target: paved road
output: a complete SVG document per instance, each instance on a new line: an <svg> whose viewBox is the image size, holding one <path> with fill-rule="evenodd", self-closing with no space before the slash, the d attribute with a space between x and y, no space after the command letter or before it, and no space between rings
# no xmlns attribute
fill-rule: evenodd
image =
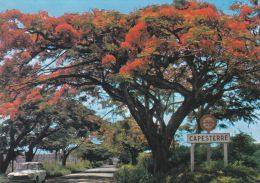
<svg viewBox="0 0 260 183"><path fill-rule="evenodd" d="M113 165L105 165L105 166L98 168L89 169L84 172L71 174L64 176L52 179L49 179L45 182L48 183L113 183L113 178L114 172L118 169Z"/></svg>

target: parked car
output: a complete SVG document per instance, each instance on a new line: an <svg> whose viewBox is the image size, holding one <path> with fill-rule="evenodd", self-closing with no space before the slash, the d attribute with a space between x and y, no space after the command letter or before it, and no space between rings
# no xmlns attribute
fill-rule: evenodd
<svg viewBox="0 0 260 183"><path fill-rule="evenodd" d="M46 178L46 170L44 170L43 166L41 163L37 162L25 162L27 163L23 163L19 164L18 168L13 172L8 174L7 176L8 178L8 182L11 183L44 183Z"/></svg>

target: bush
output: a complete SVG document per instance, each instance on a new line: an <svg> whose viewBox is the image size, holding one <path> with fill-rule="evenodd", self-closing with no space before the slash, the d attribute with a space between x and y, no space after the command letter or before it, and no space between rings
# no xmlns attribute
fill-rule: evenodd
<svg viewBox="0 0 260 183"><path fill-rule="evenodd" d="M71 171L65 167L64 167L56 162L52 163L54 162L44 162L43 165L46 170L47 174L47 177L54 177L66 175L71 173Z"/></svg>
<svg viewBox="0 0 260 183"><path fill-rule="evenodd" d="M182 146L181 146L171 149L171 153L170 160L171 165L174 167L178 166L179 167L181 165L187 166L189 164L190 160L190 148L188 147ZM199 157L201 156L197 156L195 157ZM196 150L195 152L197 152Z"/></svg>
<svg viewBox="0 0 260 183"><path fill-rule="evenodd" d="M235 178L227 176L221 176L216 178L215 178L211 181L209 182L212 183L244 183L242 179Z"/></svg>
<svg viewBox="0 0 260 183"><path fill-rule="evenodd" d="M6 183L7 181L6 176L0 174L0 183Z"/></svg>
<svg viewBox="0 0 260 183"><path fill-rule="evenodd" d="M209 165L205 163L201 164L197 169L197 171L193 172L189 172L189 170L186 171L181 173L176 177L172 177L171 181L167 182L170 183L184 183L182 182L189 183L246 183L256 183L256 178L257 172L253 169L249 167L242 165L242 162L237 162L233 164L231 164L226 167L223 166L223 162L212 161Z"/></svg>
<svg viewBox="0 0 260 183"><path fill-rule="evenodd" d="M138 159L138 163L136 166L132 165L123 165L115 174L115 181L119 183L157 183L156 178L155 176L151 174L149 170L153 169L152 168L152 162L151 155L146 153L140 153L137 159Z"/></svg>
<svg viewBox="0 0 260 183"><path fill-rule="evenodd" d="M60 164L57 162L44 162L43 165L46 170L47 174L47 177L56 177L66 175L72 173L82 172L83 171L89 168L91 168L91 163L88 161L81 161L83 162L73 163L75 162L68 163L66 167L64 167Z"/></svg>
<svg viewBox="0 0 260 183"><path fill-rule="evenodd" d="M114 177L116 182L119 183L155 183L155 179L152 174L150 174L147 170L140 166L136 166L132 165L128 164L130 165L124 165L115 173L115 177Z"/></svg>
<svg viewBox="0 0 260 183"><path fill-rule="evenodd" d="M91 163L91 167L94 168L99 167L105 164L105 161L94 161L92 162Z"/></svg>
<svg viewBox="0 0 260 183"><path fill-rule="evenodd" d="M222 170L224 167L224 162L222 161L210 161L210 163L206 162L201 163L198 167L197 169L201 171L202 172L216 172Z"/></svg>
<svg viewBox="0 0 260 183"><path fill-rule="evenodd" d="M233 164L227 166L224 170L225 175L228 176L244 180L241 182L254 183L256 182L255 178L258 174L255 169L251 168L252 167L247 167L242 164L243 163L238 161Z"/></svg>
<svg viewBox="0 0 260 183"><path fill-rule="evenodd" d="M81 161L83 162L73 163L67 163L69 164L65 167L73 173L81 172L91 167L91 163L88 161Z"/></svg>
<svg viewBox="0 0 260 183"><path fill-rule="evenodd" d="M138 161L137 165L139 168L143 168L151 172L151 171L153 167L153 161L151 155L152 154L146 153L139 153L137 160Z"/></svg>

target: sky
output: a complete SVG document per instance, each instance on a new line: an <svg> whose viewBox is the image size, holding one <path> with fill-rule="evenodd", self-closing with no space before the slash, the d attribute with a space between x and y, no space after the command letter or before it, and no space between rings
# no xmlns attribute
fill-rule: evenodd
<svg viewBox="0 0 260 183"><path fill-rule="evenodd" d="M115 10L119 11L123 13L128 13L145 6L155 4L161 4L172 3L173 0L0 0L0 11L4 11L8 9L18 9L25 13L36 13L43 10L48 11L50 15L55 16L60 16L65 13L80 13L91 10L96 8L108 10ZM205 0L207 1L216 4L219 8L227 10L230 4L231 4L236 0Z"/></svg>
<svg viewBox="0 0 260 183"><path fill-rule="evenodd" d="M119 11L123 13L128 13L140 8L144 7L148 5L161 4L167 4L172 3L172 0L0 0L0 10L1 12L12 9L17 9L25 13L36 13L40 11L45 11L49 12L49 15L54 16L60 16L66 13L80 13L84 12L89 11L96 8L100 9L111 10L115 10ZM217 129L213 132L230 132L232 136L242 131L247 133L251 135L256 141L260 143L260 121L254 125L248 125L240 121L235 126L228 129L223 130ZM231 4L235 2L235 0L204 0L206 1L215 4L218 8L222 10L226 13L231 13L228 9ZM101 110L100 116L101 115L106 111Z"/></svg>

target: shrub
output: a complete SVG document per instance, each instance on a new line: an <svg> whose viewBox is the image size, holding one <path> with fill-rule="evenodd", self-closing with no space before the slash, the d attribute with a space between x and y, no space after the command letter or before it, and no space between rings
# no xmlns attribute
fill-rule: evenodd
<svg viewBox="0 0 260 183"><path fill-rule="evenodd" d="M224 167L224 162L222 161L210 161L210 163L204 161L204 162L199 165L198 170L202 171L203 172L216 172L223 169Z"/></svg>
<svg viewBox="0 0 260 183"><path fill-rule="evenodd" d="M155 183L155 179L153 175L148 172L148 171L141 166L127 165L123 165L115 174L115 181L118 183Z"/></svg>
<svg viewBox="0 0 260 183"><path fill-rule="evenodd" d="M216 178L215 178L211 181L209 182L212 183L244 183L242 179L235 178L227 176L221 176Z"/></svg>
<svg viewBox="0 0 260 183"><path fill-rule="evenodd" d="M230 164L226 167L223 166L223 162L212 161L209 165L206 163L201 164L197 169L197 171L193 172L189 172L189 170L184 171L186 172L179 173L178 177L174 177L170 180L175 180L173 181L166 182L169 183L183 183L181 182L190 183L222 183L254 183L258 181L256 179L257 173L253 168L244 166L242 162L238 161L232 164Z"/></svg>
<svg viewBox="0 0 260 183"><path fill-rule="evenodd" d="M6 183L7 181L5 176L0 174L0 183Z"/></svg>
<svg viewBox="0 0 260 183"><path fill-rule="evenodd" d="M68 174L72 173L71 172L70 170L65 167L64 167L56 162L44 162L43 165L46 170L47 174L47 177L53 177L62 176Z"/></svg>
<svg viewBox="0 0 260 183"><path fill-rule="evenodd" d="M81 161L83 162L73 163L68 163L66 167L66 168L72 172L73 173L81 172L85 170L86 170L86 169L91 167L91 163L88 161Z"/></svg>
<svg viewBox="0 0 260 183"><path fill-rule="evenodd" d="M91 161L91 166L92 168L99 167L105 164L105 161L93 161L92 163Z"/></svg>
<svg viewBox="0 0 260 183"><path fill-rule="evenodd" d="M170 163L171 163L173 167L179 166L178 167L181 165L187 166L189 164L190 160L190 151L189 147L181 146L171 149ZM197 156L195 157L199 157L201 156ZM196 150L195 152L197 152Z"/></svg>
<svg viewBox="0 0 260 183"><path fill-rule="evenodd" d="M136 171L136 167L132 165L123 165L115 174L114 179L115 177L116 182L121 183L125 183L136 182L136 177L140 177L138 175L136 176L136 172L138 174L138 172Z"/></svg>
<svg viewBox="0 0 260 183"><path fill-rule="evenodd" d="M229 165L223 170L226 176L234 177L235 178L242 179L244 183L245 182L250 183L254 183L256 182L255 177L258 175L255 169L252 169L254 168L244 166L242 162L238 161L234 163L230 165Z"/></svg>
<svg viewBox="0 0 260 183"><path fill-rule="evenodd" d="M153 167L153 161L151 155L152 154L146 153L139 153L137 160L138 161L137 165L139 168L143 168L149 171L151 171Z"/></svg>
<svg viewBox="0 0 260 183"><path fill-rule="evenodd" d="M123 165L115 174L115 181L119 183L157 183L156 178L155 176L151 174L149 170L153 169L152 168L152 162L151 155L146 153L140 153L137 159L138 159L138 163L136 166L132 165Z"/></svg>

